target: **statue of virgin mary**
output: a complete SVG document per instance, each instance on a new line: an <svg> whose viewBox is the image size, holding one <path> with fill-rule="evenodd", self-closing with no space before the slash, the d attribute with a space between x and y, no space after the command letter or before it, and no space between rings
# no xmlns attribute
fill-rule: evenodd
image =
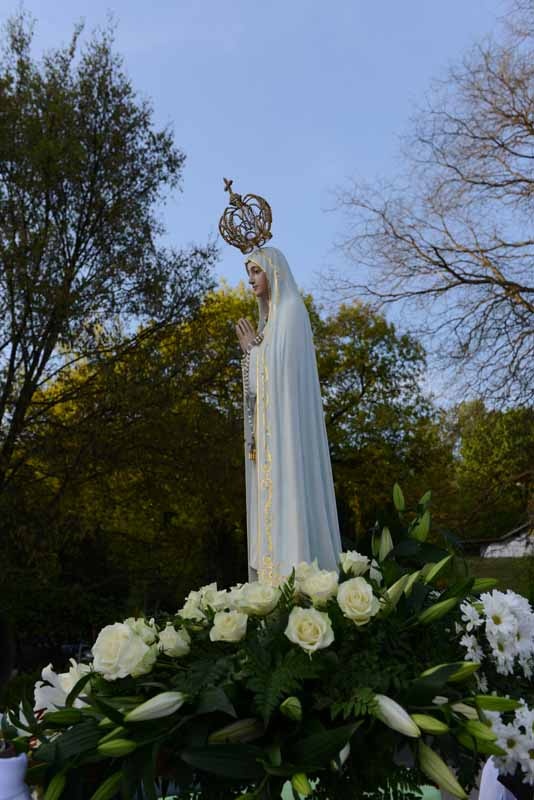
<svg viewBox="0 0 534 800"><path fill-rule="evenodd" d="M247 256L246 266L250 282L258 300L259 322L257 334L247 320L239 320L237 334L245 354L243 360L245 425L248 560L250 578L275 585L289 576L293 568L302 561L312 562L316 558L320 569L336 569L341 546L330 458L312 332L308 313L285 257L277 248L261 247Z"/></svg>

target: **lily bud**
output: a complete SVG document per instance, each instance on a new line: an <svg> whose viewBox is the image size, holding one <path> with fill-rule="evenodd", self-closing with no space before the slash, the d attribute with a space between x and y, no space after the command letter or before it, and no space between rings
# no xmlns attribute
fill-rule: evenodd
<svg viewBox="0 0 534 800"><path fill-rule="evenodd" d="M446 734L449 730L448 725L432 716L424 714L412 714L411 717L420 730L426 733L437 735Z"/></svg>
<svg viewBox="0 0 534 800"><path fill-rule="evenodd" d="M49 783L45 794L43 800L59 800L66 784L66 775L63 771L56 774Z"/></svg>
<svg viewBox="0 0 534 800"><path fill-rule="evenodd" d="M138 722L155 719L168 716L174 713L182 706L187 697L181 692L175 691L168 691L159 694L143 703L135 708L127 714L124 719L125 722Z"/></svg>
<svg viewBox="0 0 534 800"><path fill-rule="evenodd" d="M246 718L234 722L216 731L209 736L208 740L209 744L238 743L247 743L255 740L262 736L264 732L264 727L260 720L256 718Z"/></svg>
<svg viewBox="0 0 534 800"><path fill-rule="evenodd" d="M397 605L404 592L407 583L411 576L409 574L405 574L398 579L395 583L386 590L385 594L386 606L386 610L393 610Z"/></svg>
<svg viewBox="0 0 534 800"><path fill-rule="evenodd" d="M496 745L494 742L476 739L464 730L456 733L455 735L458 742L467 749L482 755L493 755L503 757L507 755L506 751Z"/></svg>
<svg viewBox="0 0 534 800"><path fill-rule="evenodd" d="M377 718L389 727L401 733L406 736L416 738L421 735L421 731L405 709L392 699L384 695L376 694L375 699L378 705L378 709L373 713Z"/></svg>
<svg viewBox="0 0 534 800"><path fill-rule="evenodd" d="M302 718L302 706L300 700L294 696L290 696L279 707L281 713L285 716L295 721L300 721Z"/></svg>
<svg viewBox="0 0 534 800"><path fill-rule="evenodd" d="M430 624L437 621L450 612L458 603L458 598L454 597L439 602L421 612L418 617L419 622L424 625Z"/></svg>
<svg viewBox="0 0 534 800"><path fill-rule="evenodd" d="M137 744L135 741L127 739L114 739L98 745L97 750L101 755L109 757L121 757L130 754L137 748Z"/></svg>
<svg viewBox="0 0 534 800"><path fill-rule="evenodd" d="M441 789L453 795L461 800L467 800L467 795L446 763L429 747L421 741L419 743L419 764L423 773Z"/></svg>
<svg viewBox="0 0 534 800"><path fill-rule="evenodd" d="M401 488L398 483L395 483L393 489L393 499L395 507L398 512L403 512L405 509L405 501L403 493Z"/></svg>
<svg viewBox="0 0 534 800"><path fill-rule="evenodd" d="M504 712L516 710L521 704L517 701L509 698L505 698L492 695L478 695L474 698L478 707L483 710L488 711Z"/></svg>
<svg viewBox="0 0 534 800"><path fill-rule="evenodd" d="M476 672L480 668L480 664L476 662L469 662L467 661L462 664L458 671L457 671L448 678L448 682L460 682L466 679Z"/></svg>
<svg viewBox="0 0 534 800"><path fill-rule="evenodd" d="M122 737L127 732L126 728L122 726L118 726L99 740L98 745L102 744L113 739Z"/></svg>
<svg viewBox="0 0 534 800"><path fill-rule="evenodd" d="M49 711L44 716L44 722L56 726L69 726L77 723L81 721L83 717L81 710L74 708L65 708L57 711Z"/></svg>
<svg viewBox="0 0 534 800"><path fill-rule="evenodd" d="M478 720L473 720L469 719L465 724L465 730L477 739L483 741L494 742L497 738L497 734L486 724Z"/></svg>
<svg viewBox="0 0 534 800"><path fill-rule="evenodd" d="M312 788L310 783L305 773L296 773L292 776L291 780L291 784L293 788L297 792L305 797L309 796L312 792Z"/></svg>
<svg viewBox="0 0 534 800"><path fill-rule="evenodd" d="M474 582L471 591L474 594L481 594L479 593L490 591L496 587L499 583L498 579L490 578L477 578Z"/></svg>
<svg viewBox="0 0 534 800"><path fill-rule="evenodd" d="M478 720L478 714L477 710L473 707L464 703L458 702L451 706L452 710L468 719L473 720Z"/></svg>
<svg viewBox="0 0 534 800"><path fill-rule="evenodd" d="M420 576L422 570L419 570L410 574L406 583L404 590L404 595L409 596L410 595L414 585L417 580Z"/></svg>
<svg viewBox="0 0 534 800"><path fill-rule="evenodd" d="M393 543L391 535L388 527L383 527L382 533L380 537L379 552L379 562L382 562L393 548Z"/></svg>

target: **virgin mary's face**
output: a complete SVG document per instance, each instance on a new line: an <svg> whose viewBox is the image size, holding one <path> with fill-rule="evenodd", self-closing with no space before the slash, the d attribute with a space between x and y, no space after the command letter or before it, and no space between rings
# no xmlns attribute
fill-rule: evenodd
<svg viewBox="0 0 534 800"><path fill-rule="evenodd" d="M269 291L267 276L260 266L250 260L246 265L247 271L249 278L249 283L256 297L261 298L268 298L268 289Z"/></svg>

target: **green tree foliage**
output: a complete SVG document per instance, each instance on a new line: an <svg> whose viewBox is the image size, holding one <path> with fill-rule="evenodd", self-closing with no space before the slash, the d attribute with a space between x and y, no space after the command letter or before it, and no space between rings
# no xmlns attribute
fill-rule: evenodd
<svg viewBox="0 0 534 800"><path fill-rule="evenodd" d="M534 481L534 408L514 408L504 411L488 409L481 400L461 404L454 410L452 425L456 439L456 526L461 527L464 538L488 538L503 535L526 520L529 512L533 513L532 489Z"/></svg>
<svg viewBox="0 0 534 800"><path fill-rule="evenodd" d="M214 578L236 580L246 571L240 367L233 320L250 310L250 301L243 290L233 293L222 290L207 296L199 311L177 325L146 336L140 331L135 345L118 356L104 356L92 363L76 364L36 398L36 403L50 406L37 425L40 449L27 468L30 480L14 485L11 494L11 563L23 563L32 570L35 587L78 582L81 594L118 594L129 609L152 608L163 599L172 607L194 583L200 584Z"/></svg>
<svg viewBox="0 0 534 800"><path fill-rule="evenodd" d="M398 479L410 494L419 496L430 486L442 487L443 474L450 470L451 452L449 437L443 434L442 418L424 394L421 387L425 372L424 350L412 336L398 333L394 325L363 302L341 306L336 313L324 319L313 313L319 368L343 533L348 537L363 537L374 522L379 510L390 503L391 487Z"/></svg>
<svg viewBox="0 0 534 800"><path fill-rule="evenodd" d="M32 24L22 12L7 23L0 74L0 491L5 490L41 445L34 437L41 417L51 405L72 396L58 393L58 376L76 360L97 360L103 351L115 354L131 344L130 330L144 319L152 324L144 328L145 336L181 318L197 305L209 281L207 269L215 256L211 247L180 251L167 250L157 244L162 228L155 211L165 192L179 185L184 159L169 130L155 128L151 103L139 98L124 71L120 58L113 50L113 32L104 29L80 45L81 28L76 29L68 46L46 53L39 62L32 56ZM112 319L117 333L109 341L103 334ZM68 392L82 390L84 381L63 384ZM42 390L52 380L56 391L45 395Z"/></svg>
<svg viewBox="0 0 534 800"><path fill-rule="evenodd" d="M174 327L164 327L147 337L140 328L134 345L118 356L112 353L74 364L33 399L38 406L46 409L30 433L39 440L39 451L26 466L28 480L13 483L11 495L11 565L25 563L29 588L24 608L18 603L20 618L27 619L28 606L45 587L74 586L69 613L52 623L61 626L97 617L102 621L113 616L118 608L154 610L160 604L171 610L190 587L216 579L227 585L246 576L246 555L241 358L234 327L239 316L255 317L255 300L244 286L232 290L224 285L206 296L199 309ZM373 523L379 503L390 500L391 483L398 478L421 494L430 481L428 464L437 469L445 460L447 449L440 440L436 418L417 385L425 362L419 346L362 305L347 306L324 320L310 298L306 298L314 327L343 532L353 547L355 533L362 537Z"/></svg>
<svg viewBox="0 0 534 800"><path fill-rule="evenodd" d="M6 508L10 514L10 547L6 575L27 588L13 610L24 624L39 630L43 619L74 636L81 622L104 623L123 608L125 612L162 607L172 610L191 586L215 580L228 585L246 576L246 541L240 352L233 327L240 316L255 317L255 300L243 285L233 290L224 285L206 295L199 309L175 326L136 335L135 344L120 354L102 352L99 358L76 363L36 396L34 402L45 411L29 431L40 447L11 485ZM481 537L497 519L503 533L524 516L527 481L532 462L532 418L527 411L492 412L480 404L464 405L448 416L436 410L422 392L424 353L413 337L399 334L385 319L360 302L340 308L337 313L322 317L312 298L306 297L315 337L342 532L346 545L369 551L369 532L382 506L394 513L390 486L398 479L408 497L419 497L432 485L434 530L445 527L460 537ZM36 599L45 595L48 599L44 605Z"/></svg>

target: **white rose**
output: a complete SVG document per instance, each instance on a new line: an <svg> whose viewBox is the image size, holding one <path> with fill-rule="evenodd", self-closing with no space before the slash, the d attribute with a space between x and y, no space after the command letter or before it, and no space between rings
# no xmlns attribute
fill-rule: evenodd
<svg viewBox="0 0 534 800"><path fill-rule="evenodd" d="M309 653L328 647L334 641L334 635L329 617L326 612L321 612L313 608L306 608L294 607L290 613L287 627L284 634L293 642Z"/></svg>
<svg viewBox="0 0 534 800"><path fill-rule="evenodd" d="M311 598L313 603L317 605L324 605L330 599L336 595L338 587L338 573L335 571L319 570L308 575L300 584L300 590L305 594Z"/></svg>
<svg viewBox="0 0 534 800"><path fill-rule="evenodd" d="M228 591L228 609L231 610L238 609L238 605L241 591L243 584L237 584Z"/></svg>
<svg viewBox="0 0 534 800"><path fill-rule="evenodd" d="M135 678L148 673L151 671L157 659L158 651L157 644L155 643L147 648L148 650L136 667L132 670L131 675Z"/></svg>
<svg viewBox="0 0 534 800"><path fill-rule="evenodd" d="M313 559L315 560L311 563L301 561L295 568L295 582L298 589L301 583L308 577L313 574L316 574L319 570L317 559Z"/></svg>
<svg viewBox="0 0 534 800"><path fill-rule="evenodd" d="M211 641L218 641L237 642L244 638L246 634L248 615L236 610L231 611L220 611L215 614L212 627L209 634Z"/></svg>
<svg viewBox="0 0 534 800"><path fill-rule="evenodd" d="M204 587L200 590L201 596L200 608L205 611L209 606L215 611L219 611L227 609L229 605L229 600L228 593L224 590L218 590L216 582Z"/></svg>
<svg viewBox="0 0 534 800"><path fill-rule="evenodd" d="M140 636L135 633L130 626L124 623L116 623L105 627L100 632L92 649L94 670L99 673L107 680L111 681L131 675L135 676L150 670L150 667L146 668L153 657L152 648L147 645Z"/></svg>
<svg viewBox="0 0 534 800"><path fill-rule="evenodd" d="M372 588L363 577L356 577L345 582L340 585L337 596L337 601L345 616L352 620L357 625L361 625L365 624L379 611L380 607L379 601L373 594Z"/></svg>
<svg viewBox="0 0 534 800"><path fill-rule="evenodd" d="M370 561L368 557L353 550L354 551L347 551L340 554L340 562L343 570L347 575L351 574L356 577L362 575L368 571L370 567Z"/></svg>
<svg viewBox="0 0 534 800"><path fill-rule="evenodd" d="M243 585L239 591L233 597L233 601L237 609L242 611L249 615L264 616L270 613L276 606L280 598L281 592L279 588L258 582L251 582Z"/></svg>
<svg viewBox="0 0 534 800"><path fill-rule="evenodd" d="M189 654L191 640L187 631L183 628L176 630L172 624L168 623L166 627L159 635L159 650L171 657L180 657Z"/></svg>
<svg viewBox="0 0 534 800"><path fill-rule="evenodd" d="M195 599L187 599L184 605L177 613L184 619L202 622L206 620L205 614L200 608Z"/></svg>
<svg viewBox="0 0 534 800"><path fill-rule="evenodd" d="M143 617L137 618L131 617L125 620L124 619L124 624L129 626L148 646L154 643L156 639L157 633L153 618L148 623Z"/></svg>

